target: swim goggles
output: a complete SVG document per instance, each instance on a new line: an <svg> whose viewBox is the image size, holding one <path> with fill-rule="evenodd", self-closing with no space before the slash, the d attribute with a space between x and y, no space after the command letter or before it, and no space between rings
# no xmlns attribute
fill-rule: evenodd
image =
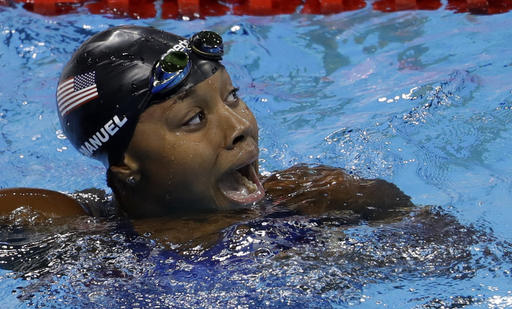
<svg viewBox="0 0 512 309"><path fill-rule="evenodd" d="M193 52L204 59L218 61L222 59L223 53L223 41L220 35L212 31L202 31L193 35L188 42L188 46L184 48L180 46L181 50L175 46L168 50L160 59L156 64L153 70L153 74L151 80L151 92L153 95L174 89L182 83L186 79L190 72L191 66L190 52Z"/></svg>

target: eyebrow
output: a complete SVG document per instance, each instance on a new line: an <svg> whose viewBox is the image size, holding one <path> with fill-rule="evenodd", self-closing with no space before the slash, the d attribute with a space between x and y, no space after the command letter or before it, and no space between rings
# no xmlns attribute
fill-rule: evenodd
<svg viewBox="0 0 512 309"><path fill-rule="evenodd" d="M150 102L149 106L157 104L160 104L172 101L172 103L175 103L179 101L182 101L187 97L191 95L194 89L193 88L189 88L180 93L171 95L171 96L166 98L166 97L155 99L154 99Z"/></svg>
<svg viewBox="0 0 512 309"><path fill-rule="evenodd" d="M182 101L187 97L191 95L195 92L194 87L192 87L185 90L181 93L179 93L176 97L175 101Z"/></svg>
<svg viewBox="0 0 512 309"><path fill-rule="evenodd" d="M171 96L172 97L166 100L163 100L156 104L167 103L165 102L172 101L170 102L171 104L164 110L167 112L172 109L176 106L176 104L183 102L186 98L194 94L195 92L194 86L190 88L185 90L175 95Z"/></svg>

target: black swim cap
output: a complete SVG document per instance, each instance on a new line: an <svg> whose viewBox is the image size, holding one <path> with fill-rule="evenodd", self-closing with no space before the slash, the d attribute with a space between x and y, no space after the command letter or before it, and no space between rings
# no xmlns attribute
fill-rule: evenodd
<svg viewBox="0 0 512 309"><path fill-rule="evenodd" d="M82 44L63 69L57 90L57 102L60 120L64 133L79 151L102 162L106 167L120 162L134 132L139 116L152 102L188 89L213 75L222 65L220 61L222 54L222 39L213 32L202 32L192 37L190 41L182 37L150 27L132 26L122 26L108 29L93 36ZM171 87L155 90L155 78L159 78L155 70L159 68L173 68L181 73L175 79ZM172 66L173 59L186 62L187 66Z"/></svg>

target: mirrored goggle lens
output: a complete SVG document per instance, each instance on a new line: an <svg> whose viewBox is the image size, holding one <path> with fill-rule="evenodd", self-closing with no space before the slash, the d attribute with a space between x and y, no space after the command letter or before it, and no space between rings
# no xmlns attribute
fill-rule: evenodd
<svg viewBox="0 0 512 309"><path fill-rule="evenodd" d="M180 51L172 51L164 56L160 61L162 66L162 69L166 72L170 73L179 71L184 69L188 63L189 58L187 53Z"/></svg>
<svg viewBox="0 0 512 309"><path fill-rule="evenodd" d="M212 31L201 31L193 36L190 41L190 45L193 51L199 54L204 57L219 60L223 57L223 42L222 37L218 34Z"/></svg>
<svg viewBox="0 0 512 309"><path fill-rule="evenodd" d="M171 51L164 55L155 66L153 75L151 92L154 94L163 91L164 89L169 90L180 84L188 75L190 71L190 63L188 54L182 51Z"/></svg>

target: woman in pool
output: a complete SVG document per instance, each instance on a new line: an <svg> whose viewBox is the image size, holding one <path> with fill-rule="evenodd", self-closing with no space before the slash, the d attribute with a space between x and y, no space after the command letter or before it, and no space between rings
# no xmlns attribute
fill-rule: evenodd
<svg viewBox="0 0 512 309"><path fill-rule="evenodd" d="M93 36L78 49L63 70L57 91L58 110L63 130L73 145L83 154L103 162L107 169L107 181L114 194L114 203L120 212L131 218L177 217L185 213L207 213L238 209L257 203L306 214L321 213L331 210L349 210L367 218L379 218L411 206L410 199L394 185L382 180L367 180L348 175L340 169L321 166L312 167L301 165L276 173L263 180L258 171L258 128L255 118L244 102L237 96L237 91L221 61L223 51L222 38L217 34L206 30L195 35L190 40L153 28L134 26L123 26L109 29ZM26 204L38 211L55 216L87 214L100 216L105 214L90 201L78 203L71 197L55 192L36 189L0 189L0 213L5 213Z"/></svg>

